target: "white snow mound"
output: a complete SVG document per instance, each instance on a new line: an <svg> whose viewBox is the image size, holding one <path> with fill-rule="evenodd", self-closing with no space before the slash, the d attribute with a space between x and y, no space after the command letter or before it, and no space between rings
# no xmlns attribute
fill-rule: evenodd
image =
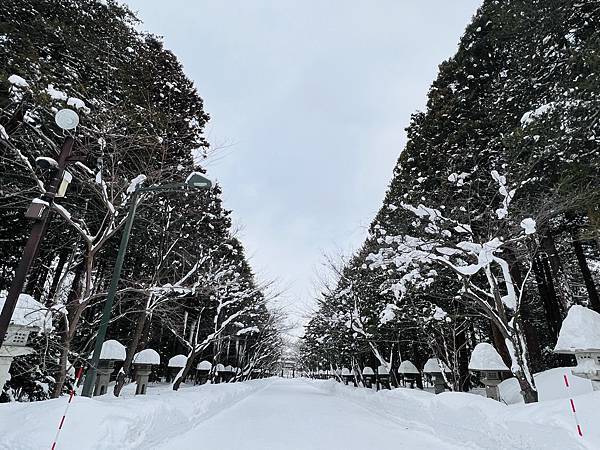
<svg viewBox="0 0 600 450"><path fill-rule="evenodd" d="M419 374L419 371L415 365L410 361L408 360L404 360L406 361L402 361L398 368L398 373L403 374Z"/></svg>
<svg viewBox="0 0 600 450"><path fill-rule="evenodd" d="M103 343L100 356L100 360L109 360L124 361L126 358L126 347L116 340L108 340Z"/></svg>
<svg viewBox="0 0 600 450"><path fill-rule="evenodd" d="M569 310L567 316L563 321L557 342L554 351L558 353L573 353L577 350L596 350L600 349L600 314L592 310L580 305L573 305Z"/></svg>
<svg viewBox="0 0 600 450"><path fill-rule="evenodd" d="M484 370L509 371L509 368L504 363L500 355L492 345L488 343L478 343L475 347L472 353L468 368L472 370L480 371Z"/></svg>
<svg viewBox="0 0 600 450"><path fill-rule="evenodd" d="M160 365L160 357L158 353L152 349L144 349L134 355L133 362L135 364L143 364Z"/></svg>
<svg viewBox="0 0 600 450"><path fill-rule="evenodd" d="M212 365L209 361L203 360L205 361L201 361L197 366L197 370L211 370L212 366Z"/></svg>
<svg viewBox="0 0 600 450"><path fill-rule="evenodd" d="M182 368L186 366L187 362L187 356L181 354L179 355L174 356L168 360L168 367L178 368Z"/></svg>
<svg viewBox="0 0 600 450"><path fill-rule="evenodd" d="M448 366L443 362L437 358L430 358L426 363L423 369L424 373L441 373L442 369L445 373L451 372Z"/></svg>

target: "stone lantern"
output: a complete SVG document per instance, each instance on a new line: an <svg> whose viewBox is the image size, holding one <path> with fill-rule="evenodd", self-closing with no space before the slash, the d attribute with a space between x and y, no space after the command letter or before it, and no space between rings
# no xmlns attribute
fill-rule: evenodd
<svg viewBox="0 0 600 450"><path fill-rule="evenodd" d="M418 376L420 375L420 373L416 366L409 360L403 360L400 364L397 370L398 373L402 378L404 386L408 380L411 389L413 389Z"/></svg>
<svg viewBox="0 0 600 450"><path fill-rule="evenodd" d="M226 382L230 382L233 378L235 374L235 369L233 366L229 365L226 365L223 372L224 380Z"/></svg>
<svg viewBox="0 0 600 450"><path fill-rule="evenodd" d="M345 385L348 385L351 380L356 387L354 375L349 369L344 367L341 372L341 376L343 381Z"/></svg>
<svg viewBox="0 0 600 450"><path fill-rule="evenodd" d="M447 365L443 362L436 358L430 358L425 364L423 372L428 375L433 379L434 391L436 394L444 392L446 384L442 371L449 374L451 372Z"/></svg>
<svg viewBox="0 0 600 450"><path fill-rule="evenodd" d="M50 330L52 326L50 317L46 315L47 309L28 294L21 294L18 299L16 307L7 330L6 336L3 344L0 348L0 392L10 377L9 371L14 358L20 356L24 356L32 353L34 350L27 346L30 337L30 333L42 330ZM0 311L3 308L6 294L5 292L0 292Z"/></svg>
<svg viewBox="0 0 600 450"><path fill-rule="evenodd" d="M384 365L380 365L378 368L377 373L377 381L378 389L380 387L384 389L391 389L390 380L390 376L388 368Z"/></svg>
<svg viewBox="0 0 600 450"><path fill-rule="evenodd" d="M198 384L205 384L208 380L209 375L212 368L212 364L208 361L204 360L198 364L196 368L197 370L197 376Z"/></svg>
<svg viewBox="0 0 600 450"><path fill-rule="evenodd" d="M171 357L168 362L168 367L170 378L176 377L180 370L187 365L187 359L188 359L186 355L181 354Z"/></svg>
<svg viewBox="0 0 600 450"><path fill-rule="evenodd" d="M136 382L136 395L145 395L149 378L153 365L160 365L160 356L154 349L145 349L134 355L133 364L135 368Z"/></svg>
<svg viewBox="0 0 600 450"><path fill-rule="evenodd" d="M375 380L375 374L372 368L366 365L363 369L362 374L364 382L366 388L372 388L373 384Z"/></svg>
<svg viewBox="0 0 600 450"><path fill-rule="evenodd" d="M126 348L119 342L115 340L108 340L103 343L97 369L97 374L94 387L93 396L98 396L106 394L110 380L110 377L114 370L114 365L115 361L124 361L126 358Z"/></svg>
<svg viewBox="0 0 600 450"><path fill-rule="evenodd" d="M563 321L557 342L554 351L554 353L575 355L577 365L571 369L573 375L591 380L594 391L600 390L600 314L592 310L580 305L573 305L569 310L567 316Z"/></svg>
<svg viewBox="0 0 600 450"><path fill-rule="evenodd" d="M472 371L478 372L481 378L481 382L486 386L486 397L499 401L500 397L499 394L498 385L510 374L510 370L506 365L497 351L490 343L478 343L472 352L468 368Z"/></svg>

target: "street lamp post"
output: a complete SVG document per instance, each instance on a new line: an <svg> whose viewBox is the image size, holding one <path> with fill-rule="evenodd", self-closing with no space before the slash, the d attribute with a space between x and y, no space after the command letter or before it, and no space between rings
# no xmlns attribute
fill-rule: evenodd
<svg viewBox="0 0 600 450"><path fill-rule="evenodd" d="M0 348L3 343L15 309L29 270L38 252L41 243L45 234L55 198L64 194L62 185L64 177L71 177L66 170L67 165L71 162L79 160L81 158L70 156L75 142L72 136L67 136L63 144L57 162L50 158L41 158L38 165L56 170L54 176L48 187L40 199L34 200L25 216L34 220L29 239L26 244L23 253L0 314ZM67 109L62 109L55 116L55 120L58 126L64 130L72 130L79 124L79 118L74 111Z"/></svg>
<svg viewBox="0 0 600 450"><path fill-rule="evenodd" d="M184 187L190 187L198 189L210 189L212 182L198 173L193 173L187 179L185 183L177 183L160 186L153 186L145 188L137 188L132 195L126 223L123 232L112 276L111 282L103 310L101 320L95 341L93 356L86 375L82 392L82 396L92 397L101 351L105 338L109 320L121 273L125 255L138 203L138 197L141 193L150 192L163 192L174 191Z"/></svg>

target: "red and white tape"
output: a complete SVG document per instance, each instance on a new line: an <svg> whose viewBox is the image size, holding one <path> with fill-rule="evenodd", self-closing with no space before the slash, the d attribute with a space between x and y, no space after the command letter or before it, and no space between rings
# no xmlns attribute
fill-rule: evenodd
<svg viewBox="0 0 600 450"><path fill-rule="evenodd" d="M70 393L69 399L59 424L59 426L52 444L51 450L55 450L56 448L59 436L64 424L66 416L73 399L75 395L75 388L81 376L83 371L83 367L80 367L78 371Z"/></svg>
<svg viewBox="0 0 600 450"><path fill-rule="evenodd" d="M577 414L575 406L575 404L572 398L569 398L570 406L574 417L578 435L582 437L583 437L582 429L581 428ZM568 391L570 387L567 374L563 375L565 385L567 389Z"/></svg>

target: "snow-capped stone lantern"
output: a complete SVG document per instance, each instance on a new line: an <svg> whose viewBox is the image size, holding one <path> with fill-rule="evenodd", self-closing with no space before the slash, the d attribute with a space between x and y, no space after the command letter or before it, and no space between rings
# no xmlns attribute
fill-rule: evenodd
<svg viewBox="0 0 600 450"><path fill-rule="evenodd" d="M356 385L355 379L354 375L348 368L344 367L341 371L341 376L343 381L345 385L348 385L351 380L356 387Z"/></svg>
<svg viewBox="0 0 600 450"><path fill-rule="evenodd" d="M114 365L115 361L124 361L126 358L126 347L116 340L108 340L103 343L97 369L97 374L94 387L93 396L98 396L106 394L110 380L110 376L114 370Z"/></svg>
<svg viewBox="0 0 600 450"><path fill-rule="evenodd" d="M373 384L375 380L375 374L372 368L368 366L364 366L362 373L364 383L366 388L372 388Z"/></svg>
<svg viewBox="0 0 600 450"><path fill-rule="evenodd" d="M145 395L150 373L153 365L160 365L160 356L154 349L144 349L134 355L133 364L135 368L136 380L136 395Z"/></svg>
<svg viewBox="0 0 600 450"><path fill-rule="evenodd" d="M499 394L498 385L510 374L510 370L503 361L500 355L492 345L488 343L478 343L475 347L471 355L468 368L472 371L480 373L481 382L486 386L486 397L499 401Z"/></svg>
<svg viewBox="0 0 600 450"><path fill-rule="evenodd" d="M220 374L224 382L230 382L232 378L233 378L235 374L235 370L233 366L229 365L227 365Z"/></svg>
<svg viewBox="0 0 600 450"><path fill-rule="evenodd" d="M169 373L172 378L176 377L180 370L186 366L187 362L187 356L182 354L176 355L169 359L168 363L168 367Z"/></svg>
<svg viewBox="0 0 600 450"><path fill-rule="evenodd" d="M407 380L410 384L410 388L413 389L418 376L420 375L420 373L416 366L409 360L403 360L400 364L397 370L398 374L402 377L403 384L406 385Z"/></svg>
<svg viewBox="0 0 600 450"><path fill-rule="evenodd" d="M441 361L437 358L430 358L426 363L424 367L423 372L431 377L433 381L434 387L434 391L436 394L444 392L446 384L442 371L445 373L452 373L448 367L445 363Z"/></svg>
<svg viewBox="0 0 600 450"><path fill-rule="evenodd" d="M592 310L580 305L573 305L569 310L567 316L563 321L554 352L562 354L568 354L575 355L577 365L571 369L573 375L592 380L593 390L600 390L600 314Z"/></svg>
<svg viewBox="0 0 600 450"><path fill-rule="evenodd" d="M21 294L18 299L14 312L7 330L6 336L3 344L0 348L0 392L10 377L9 371L14 358L20 356L31 354L34 350L27 346L31 332L51 330L52 326L50 316L46 315L47 309L28 294ZM3 308L6 296L6 292L0 292L0 311Z"/></svg>
<svg viewBox="0 0 600 450"><path fill-rule="evenodd" d="M209 375L212 368L212 364L208 361L204 360L198 364L196 368L197 370L197 383L200 384L205 384L208 380Z"/></svg>
<svg viewBox="0 0 600 450"><path fill-rule="evenodd" d="M377 381L378 389L380 387L384 389L391 389L390 380L390 374L388 369L385 365L381 365L378 367L377 374Z"/></svg>

